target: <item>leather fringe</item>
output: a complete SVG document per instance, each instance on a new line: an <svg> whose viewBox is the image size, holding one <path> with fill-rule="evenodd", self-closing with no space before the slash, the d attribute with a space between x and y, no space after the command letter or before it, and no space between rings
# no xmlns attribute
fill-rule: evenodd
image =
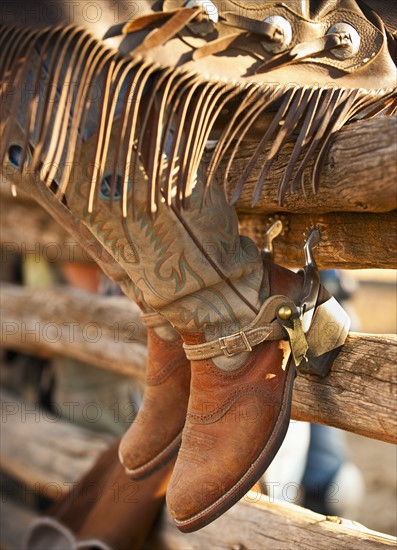
<svg viewBox="0 0 397 550"><path fill-rule="evenodd" d="M4 26L0 27L0 100L3 106L0 122L1 139L0 162L5 164L15 125L21 123L20 112L23 107L23 132L26 138L22 148L20 168L22 173L27 170L28 156L32 150L29 169L39 171L47 186L56 186L58 198L63 197L68 185L69 171L62 170L60 176L58 167L71 165L85 138L85 133L94 118L96 140L95 157L87 206L89 213L94 210L110 150L114 151L111 172L110 202L114 205L117 186L121 183L121 212L123 217L134 211L133 173L138 155L148 176L147 209L154 215L161 200L178 209L187 209L207 143L215 126L221 125L222 111L227 107L233 113L224 127L209 162L204 195L219 175L221 162L227 164L222 180L226 186L231 166L244 139L266 115L271 115L270 122L233 190L232 203L237 202L247 179L259 164L262 168L252 198L253 207L259 202L273 163L288 140L295 136L295 144L279 186L279 202L283 205L286 193L304 187L304 176L310 164L313 193L318 191L322 165L333 135L352 119L393 114L397 109L396 90L341 89L336 86L308 86L211 81L182 67L167 68L134 53L126 58L96 39L83 28L71 25L42 31ZM111 141L111 134L116 118L121 120L116 139ZM95 110L93 105L98 88L102 89L100 108Z"/></svg>

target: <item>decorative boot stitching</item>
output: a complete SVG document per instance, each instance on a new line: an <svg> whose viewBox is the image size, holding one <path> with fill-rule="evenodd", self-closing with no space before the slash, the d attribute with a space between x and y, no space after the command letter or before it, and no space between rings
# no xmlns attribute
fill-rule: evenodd
<svg viewBox="0 0 397 550"><path fill-rule="evenodd" d="M247 362L241 368L231 371L226 371L219 368L210 360L195 362L194 360L191 364L192 372L203 369L207 374L220 380L228 381L229 380L234 380L243 378L258 367L258 356L267 352L264 346L271 343L264 342L254 348L249 357Z"/></svg>
<svg viewBox="0 0 397 550"><path fill-rule="evenodd" d="M263 472L270 463L274 456L274 449L278 448L276 441L281 435L281 442L284 437L282 426L284 422L286 431L290 414L290 399L284 398L279 411L277 417L272 435L254 462L237 482L237 483L206 508L193 516L185 520L174 519L176 524L181 528L185 526L190 526L211 515L215 511L221 509L223 504L229 503L228 508L231 502L237 502L249 489L252 485L253 478L259 479L259 471ZM292 392L292 385L294 368L285 379L283 395L288 387Z"/></svg>
<svg viewBox="0 0 397 550"><path fill-rule="evenodd" d="M172 361L166 361L165 366L160 367L156 366L156 374L148 372L146 379L147 384L151 386L155 386L159 385L163 383L167 380L179 369L187 369L189 368L185 357L180 357Z"/></svg>
<svg viewBox="0 0 397 550"><path fill-rule="evenodd" d="M242 398L249 396L253 396L259 398L261 403L266 403L266 406L270 405L275 407L280 406L280 400L276 399L274 391L267 390L266 388L260 388L257 386L248 384L232 391L227 399L223 401L222 405L218 407L210 413L200 414L187 411L187 418L196 424L211 424L217 422L222 419L235 404Z"/></svg>

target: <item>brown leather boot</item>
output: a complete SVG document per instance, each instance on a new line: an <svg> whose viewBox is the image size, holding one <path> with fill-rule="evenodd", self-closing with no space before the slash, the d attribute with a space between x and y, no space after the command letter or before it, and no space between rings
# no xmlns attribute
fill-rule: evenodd
<svg viewBox="0 0 397 550"><path fill-rule="evenodd" d="M310 281L285 273L275 283L271 268L264 269L260 259L251 254L252 245L238 235L237 221L215 177L220 160L229 149L236 150L247 131L260 119L267 119L258 148L242 173L234 198L267 146L271 146L252 200L256 203L274 158L292 134L299 136L278 193L281 201L290 183L294 189L321 143L315 166L319 168L330 138L343 124L359 115L372 116L384 110L391 115L395 106L395 68L387 51L381 22L376 27L359 12L350 14L348 24L341 27L336 3L320 2L327 9L311 22L306 15L266 1L259 12L239 2L225 2L240 9L213 22L222 40L213 40L215 32L204 33L198 45L188 46L193 25L209 22L202 12L185 8L183 0L165 16L156 12L121 29L141 43L141 34L132 31L144 28L148 40L139 44L148 55L127 57L128 63L116 52L99 47L96 55L91 55L90 39L72 28L65 33L48 31L29 40L32 46L26 54L23 39L16 41L14 58L22 57L21 67L10 58L3 69L12 84L21 85L33 71L37 83L48 80L48 92L37 106L31 101L28 120L22 94L16 93L9 107L10 114L3 156L8 153L8 169L18 165L23 177L29 167L38 170L43 163L43 179L119 263L152 308L161 313L183 336L189 358L194 362L189 416L168 502L179 527L185 531L202 527L234 503L259 477L280 444L288 412L294 370L290 365L290 347L295 364L320 364L320 372L328 370L328 353L341 345L347 332L341 311L341 323L334 318L335 303L311 291ZM201 161L207 139L218 124L222 131L205 177ZM76 78L76 93L72 96L62 84L70 72L56 70L58 49ZM16 122L26 135L20 144L22 162L17 162L10 142ZM57 178L56 167L61 158L77 161L79 169L72 176L65 170ZM104 92L100 102L82 94L88 82ZM62 89L59 100L50 111L45 101L50 89ZM243 420L238 428L227 421L229 411L236 415L241 404ZM374 40L358 40L349 29L357 27ZM189 501L178 487L185 487L188 478L194 495ZM262 52L264 39L274 43L279 51ZM292 37L277 22L282 18L295 30ZM151 33L159 18L166 26L159 32ZM75 39L81 45L71 55L69 46ZM368 86L380 93L374 94L361 87L368 76ZM280 33L284 35L284 53L278 49ZM297 166L297 154L305 150L304 162ZM328 86L335 74L336 88ZM212 482L212 493L202 486ZM337 2L340 8L355 2ZM189 468L200 460L201 467ZM166 42L164 50L156 40ZM221 119L226 110L228 121Z"/></svg>
<svg viewBox="0 0 397 550"><path fill-rule="evenodd" d="M41 184L34 185L26 179L18 183L18 189L27 192L56 218L88 253L94 249L96 262L111 279L120 285L127 296L133 301L137 302L143 311L142 318L147 327L148 356L146 374L146 387L143 403L133 423L122 439L119 451L119 458L129 476L138 479L147 476L164 465L175 456L180 445L182 432L186 415L190 381L190 363L186 357L180 336L167 321L148 307L138 289L124 271L89 231L65 206L55 199L51 191Z"/></svg>
<svg viewBox="0 0 397 550"><path fill-rule="evenodd" d="M172 467L172 462L142 481L130 481L118 461L117 452L119 441L117 441L101 455L96 463L70 492L48 510L47 515L36 520L30 525L25 540L25 550L54 550L58 549L79 550L137 550L142 548L163 505L166 487Z"/></svg>
<svg viewBox="0 0 397 550"><path fill-rule="evenodd" d="M344 316L331 299L318 306L327 297L318 295L319 288L313 275L303 278L264 264L253 242L239 235L236 213L226 202L221 186L214 185L201 207L203 181L199 178L192 193L190 211L179 212L161 203L155 217L148 215L144 199L148 185L143 167L138 165L136 192L140 199L128 218L123 218L119 210L104 199L98 200L92 213L87 210L85 198L89 195L90 183L85 179L70 182L66 192L66 201L73 215L82 221L126 273L133 287L142 293L146 303L161 314L183 335L187 356L193 363L189 411L180 453L169 494L169 506L179 528L185 531L197 529L212 521L241 497L263 473L281 444L288 421L294 369L291 365L290 345L296 364L304 363L311 353L318 359L342 345L347 332ZM327 324L338 329L329 333L325 329ZM229 423L228 416L239 418L239 422ZM88 161L90 149L88 142L84 160ZM190 497L185 494L188 479ZM330 365L325 361L325 374Z"/></svg>
<svg viewBox="0 0 397 550"><path fill-rule="evenodd" d="M142 405L136 418L122 439L119 450L119 457L128 475L134 479L146 477L169 461L177 452L179 448L186 416L190 382L190 363L186 357L180 336L157 315L150 315L142 318L148 325L148 356L145 391Z"/></svg>
<svg viewBox="0 0 397 550"><path fill-rule="evenodd" d="M192 380L188 411L181 447L167 493L167 504L178 528L185 532L197 530L214 520L244 496L269 466L284 439L289 423L293 384L296 375L295 360L303 352L303 364L310 362L310 352L303 350L298 329L289 344L280 333L278 340L276 323L293 325L298 318L295 304L300 304L308 283L301 276L265 261L265 270L269 279L271 298L265 301L258 316L250 326L231 336L207 343L202 332L183 334L187 356L191 358ZM342 345L349 327L349 320L335 300L319 285L312 297L316 294L316 308L310 329L306 336L312 347L319 346L318 333L327 329L334 339L331 349ZM224 352L229 358L243 350L251 350L244 364L236 370L228 371L218 368L212 359ZM319 362L314 361L315 368L321 364L322 374L326 374L332 364L336 352L317 348L322 357ZM272 341L264 341L255 346L257 336L266 332L270 335L273 330Z"/></svg>
<svg viewBox="0 0 397 550"><path fill-rule="evenodd" d="M133 423L122 439L119 451L119 458L129 476L138 479L147 476L164 465L177 453L185 420L189 394L190 376L190 363L186 358L181 338L168 322L148 307L141 293L122 267L106 250L103 246L72 212L56 199L52 192L40 182L35 182L33 173L30 177L18 178L15 174L9 178L11 183L17 182L18 190L29 194L63 226L88 254L93 253L95 261L108 276L121 287L126 295L140 306L142 312L142 319L147 328L148 356L146 374L146 387L143 403Z"/></svg>

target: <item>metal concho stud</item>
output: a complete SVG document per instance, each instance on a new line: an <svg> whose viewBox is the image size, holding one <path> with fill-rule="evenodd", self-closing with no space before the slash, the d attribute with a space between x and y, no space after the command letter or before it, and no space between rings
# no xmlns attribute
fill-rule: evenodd
<svg viewBox="0 0 397 550"><path fill-rule="evenodd" d="M289 320L291 317L293 312L292 311L291 307L284 305L278 309L278 316L283 320Z"/></svg>
<svg viewBox="0 0 397 550"><path fill-rule="evenodd" d="M264 22L271 24L279 30L283 37L282 42L272 42L270 41L262 43L264 48L268 51L272 53L279 53L287 49L292 42L293 34L292 27L290 23L287 19L282 16L278 15L273 15L266 18Z"/></svg>
<svg viewBox="0 0 397 550"><path fill-rule="evenodd" d="M326 34L339 34L343 36L344 40L344 46L340 47L334 48L330 50L334 57L341 60L348 59L355 56L359 50L361 42L361 38L357 30L353 26L345 22L341 22L336 24L329 28Z"/></svg>
<svg viewBox="0 0 397 550"><path fill-rule="evenodd" d="M203 7L207 14L210 20L217 24L219 20L219 15L218 10L211 0L189 0L185 3L185 7L190 8L199 7Z"/></svg>

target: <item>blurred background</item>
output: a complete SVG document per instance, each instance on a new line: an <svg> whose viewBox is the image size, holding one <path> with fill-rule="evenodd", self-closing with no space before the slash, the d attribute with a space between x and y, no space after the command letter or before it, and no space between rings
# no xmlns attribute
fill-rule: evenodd
<svg viewBox="0 0 397 550"><path fill-rule="evenodd" d="M369 528L397 536L397 448L393 445L347 433L348 446L352 460L361 470L365 484L365 495L358 507L356 520ZM376 334L395 334L397 330L397 296L396 291L397 275L395 270L355 270L346 273L358 283L357 290L350 299L349 304L360 324L358 331Z"/></svg>

